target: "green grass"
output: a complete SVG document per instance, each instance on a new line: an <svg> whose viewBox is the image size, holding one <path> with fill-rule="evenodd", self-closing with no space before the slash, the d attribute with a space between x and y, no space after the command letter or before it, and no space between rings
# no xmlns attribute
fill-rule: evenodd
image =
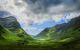
<svg viewBox="0 0 80 50"><path fill-rule="evenodd" d="M0 44L1 46L10 48L11 47L11 48L20 48L21 47L21 48L25 48L25 47L27 48L30 47L30 48L34 48L37 47L39 49L40 48L41 49L41 48L63 48L64 47L64 48L71 47L71 46L75 48L80 48L80 40L78 40L78 39L80 39L79 37L80 37L79 33L80 34L80 31L79 31L80 29L76 29L75 31L73 29L68 29L69 30L63 31L63 32L59 32L59 33L62 33L61 35L59 35L60 38L58 39L56 38L55 40L54 37L52 37L52 33L54 35L54 31L52 32L52 31L47 32L48 33L47 35L49 37L43 39L43 38L40 38L40 39L33 39L30 36L23 36L24 34L23 34L24 32L21 29L19 31L17 31L17 33L14 33L3 27L2 27L2 30L0 30L0 34L2 35L0 36ZM64 33L68 33L65 36ZM75 41L78 40L77 42ZM77 43L77 44L74 44ZM51 33L49 34L49 33ZM18 34L20 34L18 35ZM75 40L75 39L77 39ZM19 33L18 32L19 32ZM23 32L23 33L22 33ZM56 33L55 33L56 34Z"/></svg>

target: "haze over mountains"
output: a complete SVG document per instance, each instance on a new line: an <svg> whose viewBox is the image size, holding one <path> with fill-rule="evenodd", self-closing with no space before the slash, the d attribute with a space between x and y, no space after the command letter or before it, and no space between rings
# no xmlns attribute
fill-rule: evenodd
<svg viewBox="0 0 80 50"><path fill-rule="evenodd" d="M41 33L34 37L36 38L39 39L37 38L42 39L49 39L47 38L55 40L56 38L56 40L69 38L73 38L74 39L79 38L80 34L79 36L80 32L80 16L77 17L72 19L67 23L58 24L53 27L49 28L47 28L41 32Z"/></svg>

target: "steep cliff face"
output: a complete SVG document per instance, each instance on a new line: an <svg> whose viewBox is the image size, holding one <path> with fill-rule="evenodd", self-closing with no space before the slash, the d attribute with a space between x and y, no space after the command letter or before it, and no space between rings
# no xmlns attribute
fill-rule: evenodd
<svg viewBox="0 0 80 50"><path fill-rule="evenodd" d="M2 39L2 40L0 40L0 42L2 42L2 44L5 42L5 43L18 42L18 41L23 41L26 40L27 42L28 40L32 40L32 37L27 34L25 31L20 27L19 23L17 22L16 18L11 16L10 17L6 17L6 18L0 18L0 39ZM4 39L5 41L3 41ZM2 41L3 41L3 42ZM6 42L5 41L6 41ZM8 41L8 42L7 42Z"/></svg>
<svg viewBox="0 0 80 50"><path fill-rule="evenodd" d="M15 32L17 30L21 28L15 17L11 16L10 17L2 18L0 18L0 25L1 25L6 28L10 30Z"/></svg>

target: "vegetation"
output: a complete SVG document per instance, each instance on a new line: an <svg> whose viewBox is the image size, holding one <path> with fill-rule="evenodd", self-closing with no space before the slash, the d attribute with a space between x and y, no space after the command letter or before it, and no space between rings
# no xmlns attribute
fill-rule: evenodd
<svg viewBox="0 0 80 50"><path fill-rule="evenodd" d="M33 50L41 49L45 50L44 49L46 50L46 48L50 50L50 49L55 48L65 48L63 49L68 48L69 48L73 50L75 48L80 48L80 17L79 17L72 19L69 23L65 23L57 25L56 26L51 28L47 28L41 32L41 33L34 37L33 38L26 33L25 32L21 27L16 28L16 29L15 31L13 27L11 27L11 30L8 28L1 25L0 26L0 46L3 47L3 46L9 48L30 48L28 49L33 48Z"/></svg>

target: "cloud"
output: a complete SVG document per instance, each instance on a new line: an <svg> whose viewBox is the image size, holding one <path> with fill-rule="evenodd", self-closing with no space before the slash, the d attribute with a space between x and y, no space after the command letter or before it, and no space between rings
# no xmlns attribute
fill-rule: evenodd
<svg viewBox="0 0 80 50"><path fill-rule="evenodd" d="M34 0L36 1L32 0L14 0L8 1L10 0L3 0L5 1L1 0L0 1L1 1L0 4L0 9L2 9L9 12L15 16L17 16L16 19L17 17L19 21L24 21L25 22L26 20L26 24L29 24L33 22L36 23L40 22L40 23L45 21L51 18L53 18L53 21L55 19L56 20L62 17L67 13L68 14L75 13L73 12L77 13L79 11L80 11L79 9L80 5L79 6L80 2L79 0L74 1L76 0L65 0L67 1L63 0ZM80 14L76 14L78 15Z"/></svg>
<svg viewBox="0 0 80 50"><path fill-rule="evenodd" d="M27 2L30 8L34 13L40 13L41 12L41 13L46 13L46 12L49 12L49 9L47 9L53 7L53 10L58 11L58 12L61 12L61 11L58 11L60 9L60 10L62 9L63 11L67 11L68 12L69 11L69 12L73 10L73 11L79 9L80 5L79 5L80 1L79 0L66 0L66 1L65 0L36 0L34 1L34 0L25 0L27 4ZM63 6L61 9L59 7L62 5ZM59 9L56 9L56 10L54 8L59 8ZM69 8L68 10L65 10L65 9ZM32 7L32 8L31 7ZM73 8L74 7L74 8ZM56 13L56 12L55 12Z"/></svg>
<svg viewBox="0 0 80 50"><path fill-rule="evenodd" d="M24 32L28 32L26 33L32 36L32 37L37 35L46 28L41 28L41 29L36 27L28 26L24 23L22 23L20 22L21 27L26 31Z"/></svg>
<svg viewBox="0 0 80 50"><path fill-rule="evenodd" d="M26 28L32 24L32 23L36 23L41 24L45 22L46 21L51 19L55 21L59 21L60 19L66 15L69 15L69 19L74 18L75 18L75 17L80 15L80 11L79 13L80 9L80 0L0 0L0 10L2 10L8 12L12 15L16 17L19 22L20 23L24 23L26 26Z"/></svg>

